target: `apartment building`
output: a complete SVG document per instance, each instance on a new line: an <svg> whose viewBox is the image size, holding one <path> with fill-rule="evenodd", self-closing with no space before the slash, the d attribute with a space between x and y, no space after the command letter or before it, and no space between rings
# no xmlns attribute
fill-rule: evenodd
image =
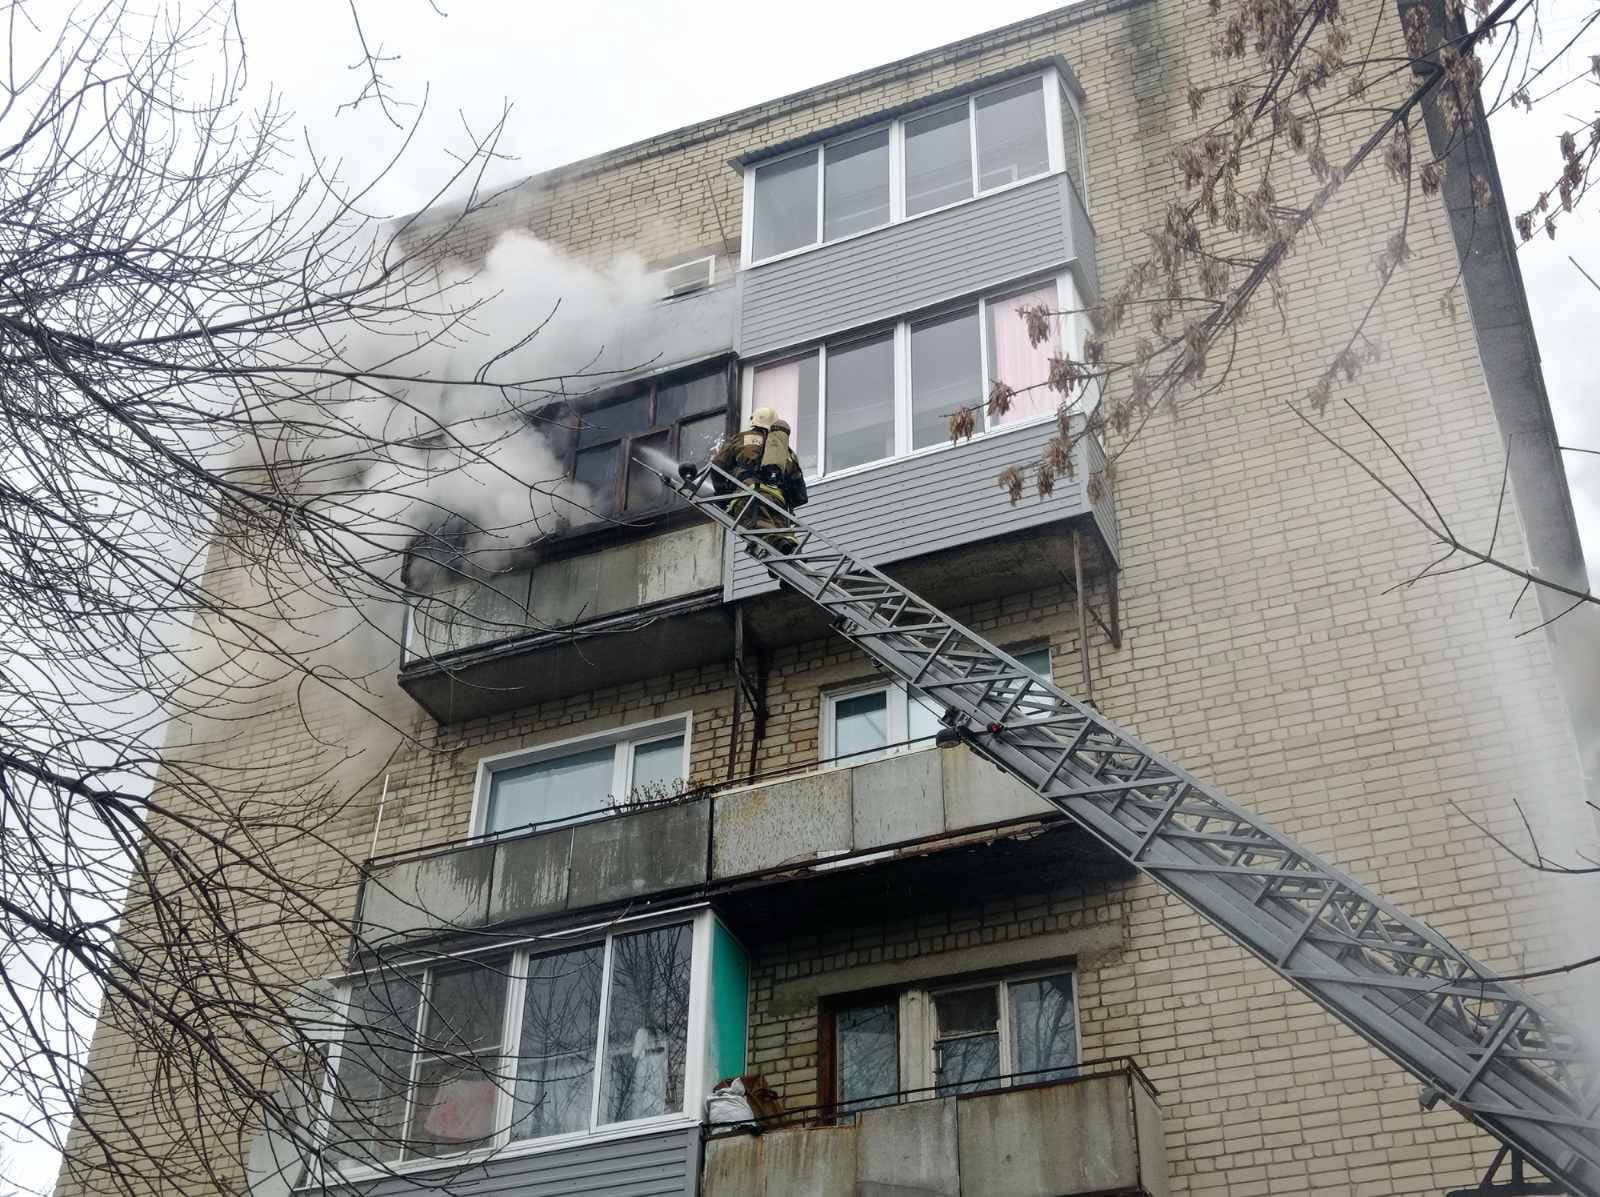
<svg viewBox="0 0 1600 1197"><path fill-rule="evenodd" d="M1460 817L1497 821L1531 788L1576 802L1582 786L1550 649L1531 605L1508 624L1505 584L1478 571L1404 589L1430 547L1400 509L1288 413L1366 301L1386 182L1365 176L1296 255L1286 314L1244 328L1226 384L1182 420L1154 420L1105 480L1104 447L1085 436L1051 497L1010 502L996 475L1036 458L1055 429L1055 401L1036 390L952 444L946 416L1000 380L1020 389L1047 376L1049 356L1081 348L1095 303L1143 253L1145 232L1182 188L1171 158L1189 123L1186 89L1218 78L1206 13L1176 0L1091 0L530 178L463 229L456 253L467 263L512 228L592 258L636 250L662 270L662 298L635 350L650 368L544 413L568 472L598 496L598 517L545 540L527 567L417 596L399 677L420 743L392 765L382 810L350 819L351 909L380 956L328 961L358 1023L384 1024L387 1045L336 1048L336 1068L364 1117L329 1105L326 1155L286 1177L252 1159L256 1192L756 1194L1431 1194L1474 1183L1498 1145L1445 1108L1423 1109L1414 1079L1054 809L960 745L936 747L938 712L871 663L634 462L641 452L701 459L756 406L775 406L793 425L817 527L1492 963L1535 959L1551 938L1540 883ZM1509 393L1469 319L1439 311L1456 262L1448 207L1429 199L1412 212L1417 267L1399 275L1379 307L1386 352L1362 380L1363 403L1465 525L1494 521ZM707 1123L706 1100L718 1080L755 1074L783 1109L759 1136ZM1555 501L1519 487L1501 551L1525 554L1521 528L1566 522ZM1016 310L1036 303L1070 312L1035 346ZM504 1084L462 1065L462 1055L507 1061Z"/></svg>

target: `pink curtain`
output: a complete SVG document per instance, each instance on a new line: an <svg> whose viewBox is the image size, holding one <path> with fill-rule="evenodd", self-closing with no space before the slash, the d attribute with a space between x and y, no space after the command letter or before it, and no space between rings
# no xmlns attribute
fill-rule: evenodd
<svg viewBox="0 0 1600 1197"><path fill-rule="evenodd" d="M1033 290L988 303L989 382L1002 381L1017 392L1007 415L989 420L990 428L1027 420L1054 412L1061 399L1059 394L1043 385L1049 379L1049 359L1060 352L1059 317L1051 316L1052 335L1036 347L1030 344L1026 321L1017 311L1022 308L1043 305L1054 313L1059 307L1056 285L1049 284Z"/></svg>
<svg viewBox="0 0 1600 1197"><path fill-rule="evenodd" d="M810 465L812 457L812 431L801 418L803 373L807 366L814 379L816 356L812 356L758 368L755 372L752 402L752 408L771 406L792 430L791 445L803 464ZM815 395L805 395L807 416L815 411Z"/></svg>

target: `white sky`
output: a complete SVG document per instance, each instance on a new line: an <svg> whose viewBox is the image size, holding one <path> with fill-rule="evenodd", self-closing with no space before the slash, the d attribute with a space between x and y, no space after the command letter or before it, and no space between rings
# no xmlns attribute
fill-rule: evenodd
<svg viewBox="0 0 1600 1197"><path fill-rule="evenodd" d="M509 180L1033 15L1055 6L1035 0L923 0L919 3L864 4L857 0L813 0L801 7L764 8L742 0L587 0L581 3L439 0L444 16L424 0L369 0L362 9L369 41L400 57L385 68L401 95L416 101L429 86L428 115L405 164L372 195L376 212L390 216L422 206L448 173L439 151L461 143L462 122L486 128L506 100L514 105L502 149L516 160L499 165L491 181ZM343 160L346 178L368 178L397 146L399 135L372 110L337 112L360 89L355 34L344 0L238 0L255 86L273 86L296 115L294 126L326 157ZM1566 259L1570 253L1600 279L1600 220L1592 217L1550 244L1541 237L1524 251L1523 265L1561 441L1600 449L1600 415L1590 397L1600 363L1592 348L1600 320L1600 295ZM1562 115L1594 118L1596 89L1587 84L1571 88L1532 118L1517 113L1496 122L1497 153L1514 207L1524 205L1557 168L1553 128ZM1567 463L1593 578L1600 573L1600 458L1569 453ZM53 1181L55 1162L46 1152L12 1149L12 1178L43 1190Z"/></svg>

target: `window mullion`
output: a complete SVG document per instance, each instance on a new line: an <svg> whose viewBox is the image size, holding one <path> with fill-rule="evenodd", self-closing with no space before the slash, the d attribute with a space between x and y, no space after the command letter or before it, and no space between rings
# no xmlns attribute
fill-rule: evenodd
<svg viewBox="0 0 1600 1197"><path fill-rule="evenodd" d="M968 109L969 148L970 166L971 195L975 197L979 195L981 182L978 153L978 143L976 127L976 95L968 97L967 103Z"/></svg>
<svg viewBox="0 0 1600 1197"><path fill-rule="evenodd" d="M890 224L905 220L904 173L904 122L898 119L891 121L889 162L890 182Z"/></svg>
<svg viewBox="0 0 1600 1197"><path fill-rule="evenodd" d="M1011 1083L1011 1074L1017 1069L1013 1050L1010 1011L1010 995L1008 982L1002 980L997 985L997 1033L999 1040L997 1060L1001 1076L1006 1078L1002 1083L1008 1087Z"/></svg>
<svg viewBox="0 0 1600 1197"><path fill-rule="evenodd" d="M894 440L896 457L910 453L912 446L911 417L910 324L903 321L896 324L894 331L894 401L895 423Z"/></svg>
<svg viewBox="0 0 1600 1197"><path fill-rule="evenodd" d="M753 254L753 231L755 220L755 167L746 167L744 174L741 229L740 234L740 259L742 268L747 268L751 265Z"/></svg>
<svg viewBox="0 0 1600 1197"><path fill-rule="evenodd" d="M980 298L978 302L978 350L980 358L980 369L979 373L980 387L978 401L985 432L991 431L991 417L988 410L988 398L993 383L989 376L990 360L988 331L990 302L989 298Z"/></svg>
<svg viewBox="0 0 1600 1197"><path fill-rule="evenodd" d="M416 1017L412 1027L405 1100L403 1104L402 1117L398 1130L399 1141L397 1158L404 1159L411 1155L409 1136L415 1106L417 1089L417 1076L422 1054L423 1029L426 1023L434 986L434 969L424 971Z"/></svg>
<svg viewBox="0 0 1600 1197"><path fill-rule="evenodd" d="M522 1009L525 1001L527 980L530 964L530 953L523 949L513 952L508 966L509 972L506 981L506 1010L501 1032L501 1091L497 1100L494 1142L502 1146L510 1141L521 1046Z"/></svg>
<svg viewBox="0 0 1600 1197"><path fill-rule="evenodd" d="M591 1096L591 1109L588 1128L591 1133L600 1125L599 1120L601 1092L604 1078L606 1033L609 1014L609 1000L612 981L614 936L607 936L603 945L603 971L596 1034L596 1045L594 1055L594 1079Z"/></svg>
<svg viewBox="0 0 1600 1197"><path fill-rule="evenodd" d="M611 806L618 807L625 805L631 786L631 775L633 742L629 740L621 740L616 744L613 762L612 793Z"/></svg>
<svg viewBox="0 0 1600 1197"><path fill-rule="evenodd" d="M815 151L817 181L816 188L815 239L813 243L819 245L823 242L824 226L825 178L825 164L824 147L820 144Z"/></svg>
<svg viewBox="0 0 1600 1197"><path fill-rule="evenodd" d="M817 347L817 364L816 425L818 438L817 445L817 477L825 477L827 473L827 428L826 423L827 401L827 344L823 343Z"/></svg>
<svg viewBox="0 0 1600 1197"><path fill-rule="evenodd" d="M1064 124L1061 105L1064 100L1064 90L1056 72L1052 67L1041 76L1040 82L1044 90L1044 108L1048 163L1051 173L1059 173L1065 169Z"/></svg>

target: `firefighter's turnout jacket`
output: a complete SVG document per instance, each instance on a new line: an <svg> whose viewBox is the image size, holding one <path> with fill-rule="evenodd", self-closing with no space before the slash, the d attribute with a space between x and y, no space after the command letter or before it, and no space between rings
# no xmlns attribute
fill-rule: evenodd
<svg viewBox="0 0 1600 1197"><path fill-rule="evenodd" d="M753 420L738 435L723 444L713 456L712 463L746 485L755 486L768 498L791 510L805 504L808 498L803 472L798 459L789 446L790 427L779 418L764 428ZM719 493L728 493L734 488L720 475L713 475L713 487Z"/></svg>

